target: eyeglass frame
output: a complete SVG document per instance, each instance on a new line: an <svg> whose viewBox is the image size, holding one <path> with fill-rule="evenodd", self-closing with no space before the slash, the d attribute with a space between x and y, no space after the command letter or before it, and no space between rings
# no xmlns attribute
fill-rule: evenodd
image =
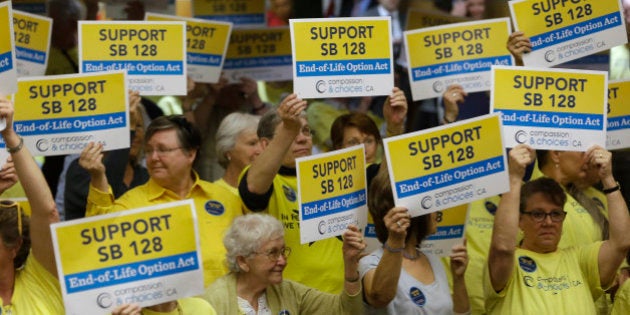
<svg viewBox="0 0 630 315"><path fill-rule="evenodd" d="M345 146L353 146L361 144L365 145L369 145L369 146L378 144L377 143L377 140L372 136L368 136L365 140L361 141L353 141L356 139L352 139L349 141L344 143Z"/></svg>
<svg viewBox="0 0 630 315"><path fill-rule="evenodd" d="M562 222L565 220L567 213L566 211L559 211L555 210L550 212L538 211L522 211L519 213L526 215L528 215L533 221L538 223L543 222L545 221L548 216L552 220L550 221L557 223ZM554 219L554 214L558 218L560 219ZM538 218L535 217L540 215L542 215L542 217ZM559 217L558 216L559 214L563 214Z"/></svg>
<svg viewBox="0 0 630 315"><path fill-rule="evenodd" d="M253 254L258 255L262 255L267 256L270 262L277 262L280 258L281 256L286 259L289 257L292 251L290 247L286 246L278 250L276 248L269 250L265 252L256 252Z"/></svg>
<svg viewBox="0 0 630 315"><path fill-rule="evenodd" d="M9 209L15 207L17 212L18 229L19 235L21 238L23 231L22 216L22 212L21 207L18 202L12 200L4 199L5 200L0 200L0 209Z"/></svg>
<svg viewBox="0 0 630 315"><path fill-rule="evenodd" d="M159 148L161 147L155 148L148 148L150 149L145 148L144 152L146 156L150 157L154 154L152 153L157 153L158 156L162 157L167 155L177 150L184 149L184 147L179 146L181 147L165 148Z"/></svg>

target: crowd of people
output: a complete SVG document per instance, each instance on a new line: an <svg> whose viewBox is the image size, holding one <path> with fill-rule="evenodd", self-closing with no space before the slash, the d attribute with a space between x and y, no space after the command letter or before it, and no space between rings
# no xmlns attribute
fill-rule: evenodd
<svg viewBox="0 0 630 315"><path fill-rule="evenodd" d="M0 94L0 116L8 126L0 132L10 156L0 171L0 314L65 314L49 225L53 223L189 199L195 202L205 293L145 307L134 304L116 305L111 314L247 314L627 314L630 310L630 249L628 197L627 151L609 151L595 144L585 152L536 150L522 143L508 151L509 192L470 203L463 242L452 247L450 256L442 259L420 248L423 242L437 230L437 213L412 217L408 209L395 204L387 162L382 149L383 138L489 114L489 92L470 93L458 85L447 86L441 98L412 102L406 66L398 61L392 94L381 97L341 98L305 101L292 91L290 82L257 82L245 76L235 83L222 78L215 84L189 82L188 95L152 99L129 92L130 148L105 152L102 144L89 143L79 155L48 157L40 167L12 126L15 104ZM368 187L368 226L349 225L341 236L301 245L296 159L319 153L359 145L365 146ZM396 57L401 59L405 12L420 2L408 0L333 0L313 1L269 0L267 16L269 27L286 25L291 17L392 16L392 43ZM48 7L54 23L49 74L78 73L76 21L95 18L96 0L49 0ZM433 9L472 20L488 18L489 0L437 0L429 1ZM630 79L628 44L611 50L611 79ZM525 33L515 32L506 39L506 50L514 56L516 66L523 66L522 56L533 48ZM15 203L4 196L4 191L20 186L28 204ZM141 1L129 2L129 20L143 16ZM630 26L630 0L624 0L626 27Z"/></svg>

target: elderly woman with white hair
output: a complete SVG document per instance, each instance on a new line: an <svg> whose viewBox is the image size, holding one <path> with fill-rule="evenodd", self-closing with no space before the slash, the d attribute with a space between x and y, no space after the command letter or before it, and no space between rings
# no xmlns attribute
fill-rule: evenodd
<svg viewBox="0 0 630 315"><path fill-rule="evenodd" d="M223 119L216 133L216 147L218 162L225 170L223 177L215 181L215 184L222 186L238 195L237 185L239 176L243 169L248 165L263 151L256 132L260 117L244 113L236 112L230 114Z"/></svg>
<svg viewBox="0 0 630 315"><path fill-rule="evenodd" d="M218 314L294 314L324 315L339 314L362 314L362 290L358 270L358 262L365 245L360 231L355 225L349 225L343 236L343 251L345 280L343 292L337 295L323 292L289 280L283 280L283 270L287 264L287 258L292 250L285 246L283 225L270 215L250 214L236 218L224 237L224 244L227 250L226 258L230 273L220 278L208 287L204 296L213 306Z"/></svg>

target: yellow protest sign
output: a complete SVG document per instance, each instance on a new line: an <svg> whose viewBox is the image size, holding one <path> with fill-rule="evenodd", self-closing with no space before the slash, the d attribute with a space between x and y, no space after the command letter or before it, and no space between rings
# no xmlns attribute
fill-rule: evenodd
<svg viewBox="0 0 630 315"><path fill-rule="evenodd" d="M360 145L349 148L297 159L297 167L300 213L300 229L301 243L303 244L336 236L343 234L348 224L354 224L360 227L365 227L367 223L367 198L365 158L364 147Z"/></svg>
<svg viewBox="0 0 630 315"><path fill-rule="evenodd" d="M409 9L407 13L406 22L405 26L407 30L411 30L434 26L444 25L448 24L464 22L469 21L470 19L463 17L454 16L441 11L433 10Z"/></svg>
<svg viewBox="0 0 630 315"><path fill-rule="evenodd" d="M240 27L244 27L265 26L265 1L255 0L193 0L193 12L195 17L210 20L230 22Z"/></svg>
<svg viewBox="0 0 630 315"><path fill-rule="evenodd" d="M144 95L183 95L187 93L186 84L185 49L186 45L185 22L179 21L155 21L149 22L133 21L129 22L115 21L79 21L79 59L81 72L93 72L119 70L126 70L129 76L129 88Z"/></svg>
<svg viewBox="0 0 630 315"><path fill-rule="evenodd" d="M607 120L607 135L606 148L610 150L626 148L630 147L630 81L626 80L624 81L613 81L609 83L608 91Z"/></svg>
<svg viewBox="0 0 630 315"><path fill-rule="evenodd" d="M52 30L52 19L33 14L17 11L13 11L13 22L15 41L15 47L18 75L21 76L40 76L45 75L49 52L50 42Z"/></svg>
<svg viewBox="0 0 630 315"><path fill-rule="evenodd" d="M151 207L58 223L51 226L59 277L67 313L84 313L97 314L125 303L137 303L144 306L175 300L179 297L200 294L203 290L203 279L200 259L197 223L192 200L186 200Z"/></svg>
<svg viewBox="0 0 630 315"><path fill-rule="evenodd" d="M421 248L425 253L428 252L437 256L446 257L451 254L451 249L454 245L463 243L465 224L467 219L468 209L468 204L464 204L458 206L440 211L436 212L437 229L436 233L428 236L426 240L421 243Z"/></svg>
<svg viewBox="0 0 630 315"><path fill-rule="evenodd" d="M508 187L507 167L501 135L501 127L499 116L495 114L467 120L439 127L384 139L384 146L396 205L407 207L413 217L445 209L504 192Z"/></svg>
<svg viewBox="0 0 630 315"><path fill-rule="evenodd" d="M14 128L17 133L24 137L24 144L36 155L54 155L80 153L89 142L100 142L109 150L129 147L129 132L128 101L125 72L121 71L112 72L20 78L18 92L12 97L15 105Z"/></svg>
<svg viewBox="0 0 630 315"><path fill-rule="evenodd" d="M462 85L467 93L488 90L490 87L490 70L492 65L513 65L513 58L505 48L505 44L511 31L508 18L495 19L444 25L404 32L405 43L409 68L409 76L414 101L438 97L451 85L456 84Z"/></svg>
<svg viewBox="0 0 630 315"><path fill-rule="evenodd" d="M233 31L231 35L226 55L226 60L223 68L225 76L232 81L236 81L245 76L253 79L271 82L276 81L287 81L292 79L292 68L291 41L290 32L288 27L279 27L263 29L259 28L247 29L238 28Z"/></svg>
<svg viewBox="0 0 630 315"><path fill-rule="evenodd" d="M292 39L294 90L301 98L345 97L377 95L389 95L393 87L393 77L390 17L378 17L364 18L300 19L290 19L291 35Z"/></svg>
<svg viewBox="0 0 630 315"><path fill-rule="evenodd" d="M2 2L0 5L0 38L3 38L0 41L0 83L0 94L8 95L14 93L17 89L17 72L15 64L14 37L11 2Z"/></svg>
<svg viewBox="0 0 630 315"><path fill-rule="evenodd" d="M512 147L520 143L526 143L537 149L586 151L591 144L605 146L606 94L608 85L606 72L598 71L559 69L539 69L524 67L514 68L493 66L493 86L491 94L491 111L502 112L506 146Z"/></svg>
<svg viewBox="0 0 630 315"><path fill-rule="evenodd" d="M624 20L619 1L557 0L515 0L508 2L516 30L524 32L530 39L532 44L532 52L524 55L523 59L525 66L541 66L548 67L559 64L614 47L627 42Z"/></svg>
<svg viewBox="0 0 630 315"><path fill-rule="evenodd" d="M231 23L220 22L166 15L151 13L146 13L146 21L182 21L186 22L186 48L188 76L197 82L212 83L218 82L221 72L227 47L229 40L232 27Z"/></svg>

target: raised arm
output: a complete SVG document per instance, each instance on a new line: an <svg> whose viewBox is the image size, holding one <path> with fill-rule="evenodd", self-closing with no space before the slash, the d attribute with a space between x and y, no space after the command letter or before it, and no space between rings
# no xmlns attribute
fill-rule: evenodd
<svg viewBox="0 0 630 315"><path fill-rule="evenodd" d="M388 231L388 237L384 245L383 255L376 268L366 272L363 278L364 292L366 302L370 305L376 308L381 308L387 306L395 297L402 267L403 258L402 253L405 247L405 241L407 233L407 228L411 225L410 216L407 209L402 207L395 207L387 212L383 219L385 225Z"/></svg>
<svg viewBox="0 0 630 315"><path fill-rule="evenodd" d="M592 146L585 154L589 167L596 167L606 195L608 203L609 227L609 239L605 241L600 248L598 259L600 282L603 288L607 288L613 282L618 268L624 259L630 247L630 234L627 233L630 229L630 217L628 213L628 208L619 187L612 174L612 154L608 151L598 146Z"/></svg>
<svg viewBox="0 0 630 315"><path fill-rule="evenodd" d="M408 108L408 104L404 92L397 87L394 87L390 96L386 100L383 105L383 112L386 123L386 136L392 136L399 135L404 133L404 126Z"/></svg>
<svg viewBox="0 0 630 315"><path fill-rule="evenodd" d="M250 192L257 194L263 194L267 192L271 186L273 179L277 173L281 166L285 155L290 148L294 140L300 131L301 127L301 113L306 109L307 103L301 99L295 94L291 94L284 99L278 107L278 114L282 121L275 129L275 133L272 139L263 138L264 151L255 159L247 173L247 187Z"/></svg>
<svg viewBox="0 0 630 315"><path fill-rule="evenodd" d="M509 154L509 186L510 190L502 195L498 208L495 215L492 235L488 259L488 266L490 274L490 279L494 290L498 292L504 289L511 276L513 270L518 231L519 231L519 208L522 179L525 173L525 169L527 165L534 161L535 153L533 149L526 145L518 145L511 150Z"/></svg>
<svg viewBox="0 0 630 315"><path fill-rule="evenodd" d="M354 225L349 225L343 236L343 247L342 247L344 262L344 280L345 278L344 287L345 291L350 295L357 295L361 290L360 279L358 269L359 260L363 251L367 247L363 239L362 234L358 227Z"/></svg>
<svg viewBox="0 0 630 315"><path fill-rule="evenodd" d="M0 117L6 119L6 127L1 133L6 145L7 149L10 150L16 172L19 179L23 187L27 198L31 207L31 249L34 256L52 275L57 276L55 260L50 229L49 225L59 221L59 217L52 194L42 173L39 167L34 160L28 149L23 146L23 139L17 134L13 128L13 120L14 108L12 102L0 95Z"/></svg>
<svg viewBox="0 0 630 315"><path fill-rule="evenodd" d="M452 296L454 313L466 313L470 311L470 304L467 290L465 282L465 273L468 263L468 258L466 246L466 239L464 239L463 243L454 245L450 257L451 272L453 280L453 291Z"/></svg>

